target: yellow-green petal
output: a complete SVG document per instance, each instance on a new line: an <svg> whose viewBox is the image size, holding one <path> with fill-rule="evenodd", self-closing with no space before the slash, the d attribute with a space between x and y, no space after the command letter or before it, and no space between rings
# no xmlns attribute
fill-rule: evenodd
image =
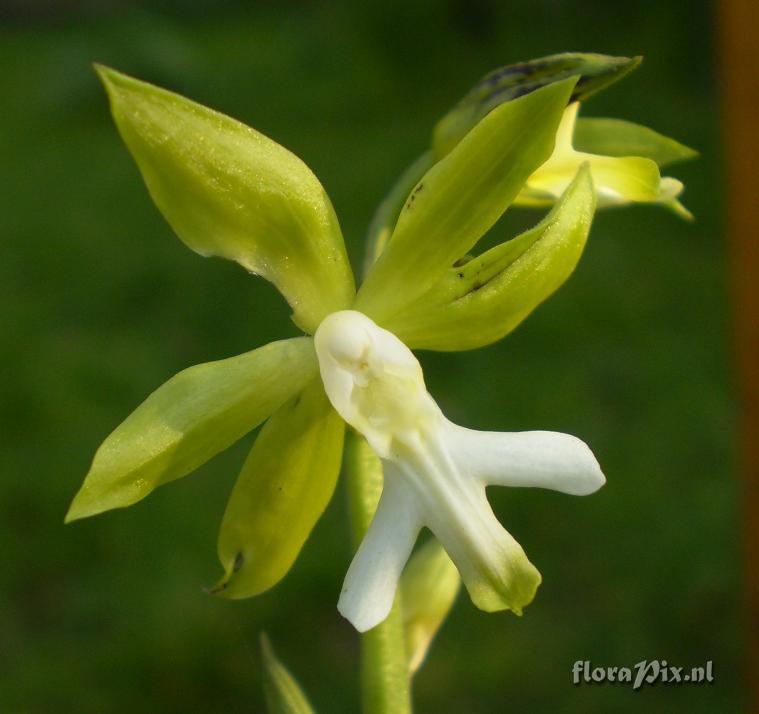
<svg viewBox="0 0 759 714"><path fill-rule="evenodd" d="M565 189L581 164L586 163L590 166L594 181L597 186L599 202L602 206L631 202L656 202L660 195L660 176L656 163L649 159L634 157L613 157L597 156L578 152L572 159L542 167L529 181L520 199L526 203L534 196L535 205L550 205ZM541 195L547 198L541 200Z"/></svg>
<svg viewBox="0 0 759 714"><path fill-rule="evenodd" d="M567 108L557 132L555 148L550 158L531 175L520 193L514 201L515 205L538 207L552 205L560 196L575 176L577 169L584 163L589 163L596 191L599 208L637 203L649 203L665 205L682 217L693 218L678 199L683 189L682 183L667 177L662 178L657 163L653 159L640 156L610 156L578 151L573 144L579 103L575 102Z"/></svg>
<svg viewBox="0 0 759 714"><path fill-rule="evenodd" d="M482 254L457 267L450 268L434 287L402 313L392 317L387 328L412 348L455 351L481 347L504 337L565 282L574 269L584 249L594 213L595 195L589 169L585 164L548 216L533 229Z"/></svg>
<svg viewBox="0 0 759 714"><path fill-rule="evenodd" d="M315 376L317 368L312 339L302 337L275 342L236 357L194 366L177 374L148 397L105 441L97 451L91 468L66 517L67 522L115 508L128 506L145 497L158 486L184 476L236 441L264 420Z"/></svg>
<svg viewBox="0 0 759 714"><path fill-rule="evenodd" d="M277 583L287 573L332 496L340 470L344 432L344 423L331 406L325 394L320 380L316 379L275 413L264 426L257 438L230 497L219 533L218 554L226 574L212 592L229 598L244 598L263 592Z"/></svg>
<svg viewBox="0 0 759 714"><path fill-rule="evenodd" d="M413 555L404 571L400 582L404 629L409 670L412 674L417 671L424 661L432 641L445 620L453 605L460 589L461 581L457 568L438 541L432 538Z"/></svg>
<svg viewBox="0 0 759 714"><path fill-rule="evenodd" d="M259 132L229 117L166 90L100 66L96 68L109 94L113 117L122 136L139 167L152 198L181 240L201 255L225 257L273 282L293 309L293 321L306 332L313 332L325 315L350 305L354 292L354 284L337 218L326 192L310 169L295 155Z"/></svg>
<svg viewBox="0 0 759 714"><path fill-rule="evenodd" d="M501 105L485 116L456 146L448 155L430 169L412 191L405 204L388 245L373 267L358 294L355 307L382 324L430 288L448 268L468 252L501 215L516 196L526 180L551 154L557 129L576 80L572 78L545 87L513 101Z"/></svg>
<svg viewBox="0 0 759 714"><path fill-rule="evenodd" d="M660 168L670 164L698 157L698 152L669 137L663 135L647 127L624 120L608 118L581 118L576 121L574 133L574 143L577 150L594 154L619 157L632 156L647 158L655 161Z"/></svg>

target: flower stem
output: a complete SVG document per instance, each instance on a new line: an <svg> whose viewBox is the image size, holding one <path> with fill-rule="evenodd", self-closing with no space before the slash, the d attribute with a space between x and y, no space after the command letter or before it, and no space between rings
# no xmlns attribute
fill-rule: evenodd
<svg viewBox="0 0 759 714"><path fill-rule="evenodd" d="M391 613L384 622L362 635L362 664L361 673L363 714L410 714L412 710L410 696L410 678L405 647L400 597L397 593ZM348 487L350 517L354 543L357 547L367 530L375 511L382 489L382 472L381 463L362 436L351 430L347 433L345 465Z"/></svg>

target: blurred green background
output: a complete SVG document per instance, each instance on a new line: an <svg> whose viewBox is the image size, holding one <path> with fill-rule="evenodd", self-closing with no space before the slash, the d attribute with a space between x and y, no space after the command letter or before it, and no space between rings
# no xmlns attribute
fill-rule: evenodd
<svg viewBox="0 0 759 714"><path fill-rule="evenodd" d="M173 89L253 125L302 157L322 180L334 203L355 265L373 208L400 172L426 145L431 124L482 74L499 65L564 50L647 56L640 71L584 106L585 116L617 116L644 123L701 150L701 159L672 171L686 182L685 202L698 217L692 226L655 207L615 210L598 215L584 259L570 282L505 341L474 353L421 355L430 389L450 418L471 427L503 430L556 429L579 435L591 444L609 478L607 487L589 499L519 489L490 491L495 510L543 573L545 583L524 617L482 614L461 596L414 686L418 712L731 712L742 704L741 637L731 376L713 23L708 2L562 2L557 0L331 3L270 2L0 3L0 152L4 175L0 196L2 329L0 529L0 713L262 712L257 634L264 628L321 713L358 711L357 636L334 608L350 555L342 487L286 580L264 596L241 602L218 601L202 591L220 575L214 543L226 499L251 441L251 436L180 482L160 490L135 507L65 527L62 518L99 442L152 390L185 366L236 354L296 332L276 291L228 262L201 259L175 239L150 200L108 114L106 98L89 64L96 60ZM614 667L654 658L689 667L714 660L713 685L631 688L571 684L571 665L577 659ZM538 213L512 211L492 233L501 240L540 218Z"/></svg>

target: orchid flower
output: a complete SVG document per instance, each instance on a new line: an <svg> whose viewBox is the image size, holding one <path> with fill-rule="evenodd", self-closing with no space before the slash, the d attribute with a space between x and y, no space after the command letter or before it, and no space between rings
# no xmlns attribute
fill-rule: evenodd
<svg viewBox="0 0 759 714"><path fill-rule="evenodd" d="M185 369L156 390L102 444L67 516L67 522L135 503L161 485L183 477L263 423L232 492L220 529L218 551L225 574L213 592L231 598L249 597L273 586L287 573L331 497L338 479L346 423L362 435L384 463L384 489L374 521L348 572L338 607L360 631L373 627L386 616L402 570L422 526L430 527L458 568L475 605L487 611L509 609L519 613L532 599L541 577L519 545L497 521L484 494L486 485L535 486L581 495L598 489L605 480L589 448L576 437L548 432L497 433L472 431L448 422L427 391L420 366L410 349L462 350L487 345L507 334L569 277L583 251L595 208L592 159L579 165L547 216L534 228L475 257L465 258L551 156L579 76L573 75L539 87L484 114L411 188L385 247L357 293L338 222L329 198L316 177L299 158L252 128L173 93L99 66L117 127L137 163L152 198L180 239L201 255L224 257L271 281L288 301L301 336L280 340L241 355Z"/></svg>
<svg viewBox="0 0 759 714"><path fill-rule="evenodd" d="M578 167L584 163L589 163L597 193L599 207L623 205L634 203L654 203L666 206L685 219L692 220L693 216L678 199L684 187L681 181L670 177L663 177L655 160L641 156L624 156L602 155L576 150L573 145L580 102L574 102L567 107L557 132L555 148L550 158L530 177L515 203L524 205L537 206L550 205L558 199L572 180ZM672 142L648 129L646 133L658 137L661 143ZM693 153L683 146L683 158L689 158ZM646 131L644 127L638 127L638 135ZM593 141L595 137L590 136L589 141Z"/></svg>

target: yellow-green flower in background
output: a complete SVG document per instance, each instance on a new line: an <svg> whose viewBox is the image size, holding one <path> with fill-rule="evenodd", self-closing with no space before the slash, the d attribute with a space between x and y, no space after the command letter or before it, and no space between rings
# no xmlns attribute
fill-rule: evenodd
<svg viewBox="0 0 759 714"><path fill-rule="evenodd" d="M637 155L628 156L602 155L578 150L573 147L578 122L577 115L581 103L575 101L566 109L557 133L555 148L550 158L530 177L515 203L523 205L538 206L550 205L558 199L572 180L578 165L586 163L590 166L597 194L599 207L626 205L632 203L652 203L666 206L685 219L692 220L693 216L678 199L684 188L683 183L674 178L661 176L658 164L652 159ZM586 143L601 142L604 127L603 120L590 120L592 124L586 124L584 130ZM665 144L673 145L677 143L642 127L636 127L639 135L647 134ZM630 133L636 129L635 125L625 123ZM683 147L683 158L689 158L687 147ZM612 127L619 137L620 124Z"/></svg>
<svg viewBox="0 0 759 714"><path fill-rule="evenodd" d="M429 149L415 160L400 177L378 208L370 227L365 265L368 269L387 245L409 192L425 172L448 155L476 124L500 106L554 83L579 76L558 129L553 153L528 179L513 203L517 206L540 207L551 205L559 199L584 162L590 165L599 208L636 203L653 203L667 206L683 218L692 219L691 215L678 200L684 186L676 179L661 176L660 168L698 156L697 152L672 139L643 126L617 119L577 118L578 106L597 93L611 86L638 68L642 59L573 52L554 55L501 67L485 75L433 127Z"/></svg>
<svg viewBox="0 0 759 714"><path fill-rule="evenodd" d="M564 53L500 68L489 73L478 82L456 106L438 122L433 131L432 150L437 159L445 155L478 120L504 102L571 75L581 75L557 132L555 148L550 158L531 176L515 201L515 205L543 206L553 204L561 195L574 177L579 166L586 162L590 165L600 208L631 203L658 203L669 207L684 218L691 219L691 215L677 199L684 187L679 180L660 176L660 167L697 156L695 151L646 127L615 119L577 119L580 103L624 77L639 66L642 58L611 57L585 53ZM573 146L579 141L580 150Z"/></svg>
<svg viewBox="0 0 759 714"><path fill-rule="evenodd" d="M583 251L594 211L593 160L579 164L550 212L536 227L475 257L464 259L554 153L556 136L578 84L578 73L548 82L483 114L411 187L369 274L357 294L337 219L322 185L301 160L252 128L172 93L99 66L119 131L137 162L152 198L180 238L197 253L225 257L273 282L291 306L293 321L306 335L271 343L240 356L187 368L156 390L102 444L66 518L70 521L137 502L159 485L181 478L263 423L229 500L219 533L218 553L226 574L214 591L233 598L255 595L275 585L287 572L332 495L339 474L346 422L363 435L384 463L385 489L375 520L346 577L340 608L358 629L365 630L384 619L419 528L429 525L457 566L475 604L487 610L520 610L531 600L541 578L520 547L495 519L485 496L485 485L540 486L577 494L591 493L604 479L588 447L572 436L542 432L503 434L471 431L448 422L427 392L420 367L409 348L460 350L486 345L504 336L568 278Z"/></svg>

